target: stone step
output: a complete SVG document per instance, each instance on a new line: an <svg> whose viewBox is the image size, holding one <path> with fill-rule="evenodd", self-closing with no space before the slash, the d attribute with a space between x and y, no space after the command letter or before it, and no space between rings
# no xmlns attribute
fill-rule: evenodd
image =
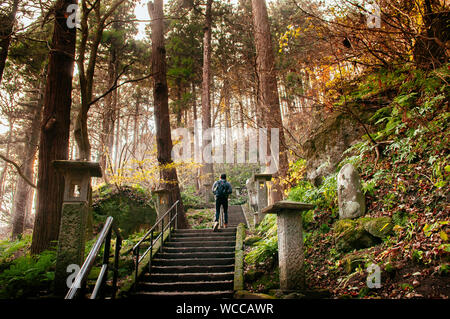
<svg viewBox="0 0 450 319"><path fill-rule="evenodd" d="M212 232L197 232L177 233L173 233L170 238L183 238L190 237L195 238L199 237L203 238L208 237L234 237L236 236L235 232L216 232L210 231Z"/></svg>
<svg viewBox="0 0 450 319"><path fill-rule="evenodd" d="M205 258L233 258L235 254L233 253L235 252L219 252L216 251L212 252L188 252L180 253L182 252L171 253L167 252L159 253L155 256L155 259L187 259L196 258L200 259Z"/></svg>
<svg viewBox="0 0 450 319"><path fill-rule="evenodd" d="M217 246L205 247L169 247L165 246L163 252L172 253L185 253L206 252L230 252L234 253L235 251L235 247L233 246L225 246L221 247Z"/></svg>
<svg viewBox="0 0 450 319"><path fill-rule="evenodd" d="M197 298L206 299L213 299L232 298L234 294L234 290L229 290L225 291L187 291L181 292L177 291L171 292L164 291L158 292L139 292L131 297L137 299L143 298L144 299L151 297L152 298L162 298L173 297L187 299L185 298L193 299Z"/></svg>
<svg viewBox="0 0 450 319"><path fill-rule="evenodd" d="M209 233L213 234L218 233L231 233L236 232L236 228L233 228L229 227L225 229L219 229L218 232L213 232L212 228L202 229L178 229L174 231L174 235L175 234L181 233L179 234L199 233L203 234L205 233Z"/></svg>
<svg viewBox="0 0 450 319"><path fill-rule="evenodd" d="M152 273L168 274L173 273L213 273L230 272L234 272L234 265L187 265L164 266L152 265Z"/></svg>
<svg viewBox="0 0 450 319"><path fill-rule="evenodd" d="M234 265L234 257L232 258L198 258L176 259L155 259L152 261L152 265L159 266L182 266L205 265Z"/></svg>
<svg viewBox="0 0 450 319"><path fill-rule="evenodd" d="M217 241L203 240L197 241L192 240L190 241L171 241L164 244L164 247L211 247L215 246L219 247L230 246L234 247L235 245L235 241Z"/></svg>
<svg viewBox="0 0 450 319"><path fill-rule="evenodd" d="M180 291L178 292L187 291L197 291L195 292L203 291L210 291L233 290L233 280L225 280L221 281L204 281L182 282L160 282L156 283L152 282L140 282L136 290L141 291L151 292L172 291Z"/></svg>
<svg viewBox="0 0 450 319"><path fill-rule="evenodd" d="M147 273L142 277L142 282L182 282L205 281L215 281L234 280L234 272L229 272L207 273L156 273L152 272L151 274Z"/></svg>
<svg viewBox="0 0 450 319"><path fill-rule="evenodd" d="M199 240L204 241L228 241L235 242L235 235L231 236L224 236L219 235L215 236L211 236L195 237L188 236L190 237L180 237L174 236L173 235L169 242L177 242L184 241L182 242L197 241Z"/></svg>

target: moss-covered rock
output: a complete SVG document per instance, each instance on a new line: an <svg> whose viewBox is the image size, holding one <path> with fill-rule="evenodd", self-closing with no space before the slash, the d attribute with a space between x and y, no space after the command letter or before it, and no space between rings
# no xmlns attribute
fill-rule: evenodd
<svg viewBox="0 0 450 319"><path fill-rule="evenodd" d="M140 188L127 186L123 186L119 189L110 185L102 185L93 192L93 205L94 221L101 227L108 216L112 216L117 223L125 239L131 234L143 228L148 228L152 226L156 219L156 212L150 195Z"/></svg>
<svg viewBox="0 0 450 319"><path fill-rule="evenodd" d="M346 252L351 251L355 249L362 249L370 247L380 242L380 240L372 235L364 229L363 225L357 221L347 219L343 219L336 222L333 229L334 231L334 238L337 249L342 252Z"/></svg>
<svg viewBox="0 0 450 319"><path fill-rule="evenodd" d="M365 222L363 225L364 229L373 236L380 238L384 238L390 234L394 226L390 217L380 217L378 218L374 218Z"/></svg>

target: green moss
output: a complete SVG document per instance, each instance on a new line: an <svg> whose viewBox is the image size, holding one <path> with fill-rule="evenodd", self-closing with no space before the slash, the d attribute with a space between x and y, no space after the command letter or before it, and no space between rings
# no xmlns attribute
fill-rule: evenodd
<svg viewBox="0 0 450 319"><path fill-rule="evenodd" d="M93 213L95 222L102 225L108 216L112 216L118 225L125 239L131 234L143 228L148 228L153 225L156 219L156 211L152 202L151 196L146 193L142 188L123 186L119 189L109 185L102 185L93 192Z"/></svg>
<svg viewBox="0 0 450 319"><path fill-rule="evenodd" d="M372 235L379 238L385 238L391 233L394 226L390 217L380 217L378 218L374 218L364 223L364 229Z"/></svg>
<svg viewBox="0 0 450 319"><path fill-rule="evenodd" d="M348 219L343 219L336 222L333 229L334 231L334 237L336 248L340 251L345 252L350 251L354 249L361 249L370 247L380 242L377 238L368 233L360 223L356 221Z"/></svg>

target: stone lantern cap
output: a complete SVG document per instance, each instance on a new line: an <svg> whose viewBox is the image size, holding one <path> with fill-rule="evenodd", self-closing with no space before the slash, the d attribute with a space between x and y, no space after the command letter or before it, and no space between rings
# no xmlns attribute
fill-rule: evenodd
<svg viewBox="0 0 450 319"><path fill-rule="evenodd" d="M162 195L170 193L171 192L167 189L163 188L158 188L160 189L152 190L152 193L159 195Z"/></svg>
<svg viewBox="0 0 450 319"><path fill-rule="evenodd" d="M64 195L63 202L84 202L88 200L88 191L91 177L102 177L102 172L99 163L94 162L63 160L56 160L52 162L54 168L61 173L64 177L65 184L64 189Z"/></svg>
<svg viewBox="0 0 450 319"><path fill-rule="evenodd" d="M271 214L290 213L294 213L298 212L305 211L315 208L315 205L311 204L304 203L292 201L284 200L283 201L279 201L263 209L262 212L264 214Z"/></svg>
<svg viewBox="0 0 450 319"><path fill-rule="evenodd" d="M98 162L74 161L72 160L54 160L53 165L55 169L64 174L68 173L72 173L72 175L76 175L81 173L83 174L88 173L89 176L94 177L102 177L102 173L100 165Z"/></svg>
<svg viewBox="0 0 450 319"><path fill-rule="evenodd" d="M254 179L258 181L270 181L272 178L272 174L266 173L256 173L258 174L254 174Z"/></svg>

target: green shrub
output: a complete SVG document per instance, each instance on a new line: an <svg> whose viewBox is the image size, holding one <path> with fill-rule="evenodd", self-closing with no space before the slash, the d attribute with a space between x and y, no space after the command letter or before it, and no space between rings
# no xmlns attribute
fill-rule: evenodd
<svg viewBox="0 0 450 319"><path fill-rule="evenodd" d="M250 264L261 263L265 262L266 260L275 258L278 253L278 243L277 236L272 236L256 243L255 248L250 251L245 258L245 261Z"/></svg>
<svg viewBox="0 0 450 319"><path fill-rule="evenodd" d="M36 256L26 256L20 257L14 260L9 268L3 271L0 275L0 299L19 298L34 297L41 292L47 293L51 290L51 286L54 279L54 267L56 263L56 251L47 250Z"/></svg>
<svg viewBox="0 0 450 319"><path fill-rule="evenodd" d="M6 263L7 262L11 260L18 251L28 248L31 244L31 238L32 238L31 234L25 236L12 241L8 240L4 240L0 241L0 264ZM1 271L1 267L0 265L0 269Z"/></svg>

